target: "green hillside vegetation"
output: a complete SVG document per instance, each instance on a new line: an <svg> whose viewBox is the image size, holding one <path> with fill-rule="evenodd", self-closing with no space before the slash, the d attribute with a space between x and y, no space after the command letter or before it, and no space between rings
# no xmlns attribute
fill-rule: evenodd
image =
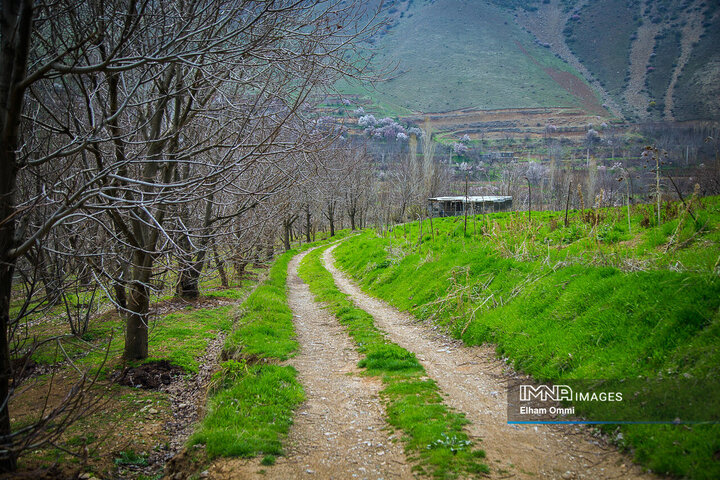
<svg viewBox="0 0 720 480"><path fill-rule="evenodd" d="M619 95L625 86L630 48L639 21L637 3L624 0L605 0L597 2L589 2L579 12L576 18L571 17L565 29L567 43L573 52L599 81L611 95Z"/></svg>
<svg viewBox="0 0 720 480"><path fill-rule="evenodd" d="M488 109L501 108L580 105L579 100L552 79L543 69L549 67L575 74L570 67L552 55L549 50L535 44L531 36L514 23L511 11L486 2L456 2L448 0L439 0L432 2L415 1L398 5L399 12L392 28L376 36L373 48L377 55L374 64L378 69L384 65L398 65L388 81L377 85L377 91L371 91L358 85L340 86L345 93L368 95L383 104L405 107L415 111L436 112L472 107Z"/></svg>
<svg viewBox="0 0 720 480"><path fill-rule="evenodd" d="M369 231L345 241L336 251L337 261L371 293L425 320L433 322L471 346L488 342L497 345L497 353L519 369L543 380L649 378L694 379L709 392L718 392L717 381L720 376L720 281L717 272L720 255L720 197L692 201L689 211L677 204L666 204L661 225L656 226L651 206L633 206L629 230L625 208L571 212L568 227L564 227L563 212L534 212L531 225L525 213L503 213L468 218L468 233L464 235L462 218L434 219L432 235L427 221L423 222L423 235L419 235L417 223L397 227L386 238ZM717 478L720 474L720 429L719 425L613 425L605 427L619 446L632 449L636 460L656 471L694 478Z"/></svg>
<svg viewBox="0 0 720 480"><path fill-rule="evenodd" d="M664 101L665 95L670 84L671 77L681 52L681 33L678 31L669 31L665 30L656 37L655 55L651 58L650 67L646 79L646 87L649 93L651 100L656 102L656 109L662 112L665 106Z"/></svg>
<svg viewBox="0 0 720 480"><path fill-rule="evenodd" d="M714 16L704 23L705 30L698 43L693 49L689 59L678 79L674 97L675 104L673 113L677 120L687 120L699 118L720 118L720 83L718 79L720 75L720 52L717 47L720 40L720 8L716 3L713 7Z"/></svg>

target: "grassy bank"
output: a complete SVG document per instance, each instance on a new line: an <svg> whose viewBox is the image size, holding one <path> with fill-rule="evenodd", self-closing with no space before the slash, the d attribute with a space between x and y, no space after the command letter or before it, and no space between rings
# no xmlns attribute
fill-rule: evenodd
<svg viewBox="0 0 720 480"><path fill-rule="evenodd" d="M421 236L417 224L397 228L383 238L370 231L345 241L335 252L339 265L353 275L366 290L400 308L440 325L469 344L496 343L498 353L520 369L541 380L650 378L693 379L712 388L720 374L720 283L718 272L720 211L718 198L709 198L693 203L689 212L676 204L665 207L661 225L656 226L649 206L633 207L629 229L626 209L572 212L565 228L562 213L534 212L532 223L528 223L527 214L507 213L470 218L466 234L462 218L434 219L432 235L426 221ZM631 448L638 461L659 472L695 478L717 478L720 474L720 428L716 425L631 425L620 428L608 427L621 447Z"/></svg>
<svg viewBox="0 0 720 480"><path fill-rule="evenodd" d="M403 432L407 455L417 462L416 471L440 478L453 478L465 474L480 474L488 471L487 466L480 462L485 453L481 450L476 450L462 427L467 422L462 414L451 411L444 405L438 388L433 380L427 378L424 369L413 354L390 341L374 324L372 316L354 306L347 296L338 290L331 275L321 263L320 256L325 249L318 249L309 253L301 264L299 274L309 285L317 300L328 305L331 311L345 327L357 345L357 350L365 356L359 364L369 375L381 377L385 387L381 393L386 403L386 409L389 425Z"/></svg>
<svg viewBox="0 0 720 480"><path fill-rule="evenodd" d="M296 377L296 370L290 366L279 366L278 362L285 360L297 349L292 321L292 313L287 303L286 288L287 267L290 260L297 252L292 250L278 257L269 272L267 280L254 291L243 304L237 316L233 332L227 338L224 346L223 357L228 359L220 365L220 370L213 376L207 413L188 443L205 445L207 455L211 458L222 456L243 456L247 457L265 454L270 462L273 455L282 454L282 440L287 433L292 422L292 410L304 400L304 392Z"/></svg>

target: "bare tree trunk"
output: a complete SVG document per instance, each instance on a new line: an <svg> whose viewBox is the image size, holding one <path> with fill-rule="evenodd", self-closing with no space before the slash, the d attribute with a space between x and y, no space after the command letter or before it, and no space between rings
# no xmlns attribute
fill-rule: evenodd
<svg viewBox="0 0 720 480"><path fill-rule="evenodd" d="M39 248L34 257L30 254L26 254L26 258L36 266L39 277L43 284L45 292L45 301L50 305L55 305L59 303L62 297L62 292L60 286L61 283L58 278L54 278L56 272L49 272L48 267L47 256L43 254L43 249Z"/></svg>
<svg viewBox="0 0 720 480"><path fill-rule="evenodd" d="M331 200L328 204L326 216L329 222L330 230L330 237L334 237L335 233L335 208L334 201Z"/></svg>
<svg viewBox="0 0 720 480"><path fill-rule="evenodd" d="M148 354L148 324L149 296L147 286L135 282L130 289L130 296L128 304L129 315L126 322L127 324L124 353L125 360L139 360L147 358Z"/></svg>
<svg viewBox="0 0 720 480"><path fill-rule="evenodd" d="M134 255L133 279L130 285L130 295L128 301L128 317L126 321L126 332L124 354L124 360L141 360L148 357L148 331L149 309L149 283L152 267L152 255L146 252L136 251Z"/></svg>
<svg viewBox="0 0 720 480"><path fill-rule="evenodd" d="M465 185L465 202L463 210L464 210L464 235L467 235L467 221L468 199L468 175L466 172Z"/></svg>
<svg viewBox="0 0 720 480"><path fill-rule="evenodd" d="M199 295L199 279L204 265L204 261L207 253L207 248L211 233L211 223L213 195L210 195L206 202L203 225L203 235L199 242L199 249L195 260L181 270L179 282L177 288L177 295L182 298L191 299L196 299ZM187 231L185 234L187 249L191 244L187 238Z"/></svg>
<svg viewBox="0 0 720 480"><path fill-rule="evenodd" d="M119 282L114 282L113 287L115 294L115 300L119 308L118 309L119 313L124 312L127 308L127 299L125 287Z"/></svg>
<svg viewBox="0 0 720 480"><path fill-rule="evenodd" d="M429 217L431 234L433 242L435 240L434 231L432 220L433 217L432 212L430 212Z"/></svg>
<svg viewBox="0 0 720 480"><path fill-rule="evenodd" d="M10 310L12 283L16 259L11 251L15 246L16 225L15 212L15 196L18 167L16 154L19 136L18 129L20 125L25 91L18 85L26 76L33 12L33 2L29 0L3 0L0 15L1 41L0 48L0 444L0 450L5 450L0 456L0 473L16 471L16 458L12 448L13 444L8 406L10 397L9 383L12 376L12 369L9 346L8 331L10 324Z"/></svg>
<svg viewBox="0 0 720 480"><path fill-rule="evenodd" d="M309 206L306 206L305 210L306 218L306 229L305 227L306 239L307 243L311 243L311 215Z"/></svg>
<svg viewBox="0 0 720 480"><path fill-rule="evenodd" d="M15 264L13 259L7 258L6 254L12 248L15 229L15 222L11 214L13 210L13 188L15 173L6 168L9 164L14 164L14 158L8 161L6 149L3 145L1 154L7 158L0 158L0 218L7 219L0 228L0 401L3 405L0 409L0 441L4 450L13 445L10 436L11 430L8 403L10 393L9 384L12 374L8 337L8 330L10 322L9 316L12 280ZM10 453L0 457L0 472L9 472L16 470L16 458Z"/></svg>
<svg viewBox="0 0 720 480"><path fill-rule="evenodd" d="M525 179L527 180L528 188L528 221L531 222L531 185L529 180L526 176Z"/></svg>
<svg viewBox="0 0 720 480"><path fill-rule="evenodd" d="M214 241L212 241L212 249L215 261L221 281L221 285L226 288L229 286L228 278L224 266L226 265L220 256L219 256L216 245Z"/></svg>
<svg viewBox="0 0 720 480"><path fill-rule="evenodd" d="M290 249L290 229L291 225L286 219L283 223L283 243L285 251L291 250Z"/></svg>
<svg viewBox="0 0 720 480"><path fill-rule="evenodd" d="M248 261L240 259L242 260L239 260L235 261L235 275L238 281L241 281L244 271L248 264Z"/></svg>
<svg viewBox="0 0 720 480"><path fill-rule="evenodd" d="M176 296L187 299L196 299L199 295L199 280L204 264L206 254L206 250L201 250L198 254L196 261L182 271L180 275L180 279L176 289Z"/></svg>
<svg viewBox="0 0 720 480"><path fill-rule="evenodd" d="M570 200L572 181L570 181L568 187L568 191L567 195L565 212L564 225L566 228L568 225L568 212Z"/></svg>

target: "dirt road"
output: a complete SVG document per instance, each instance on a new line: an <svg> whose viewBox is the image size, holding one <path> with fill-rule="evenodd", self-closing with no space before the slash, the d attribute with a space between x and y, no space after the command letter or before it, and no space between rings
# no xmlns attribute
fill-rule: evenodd
<svg viewBox="0 0 720 480"><path fill-rule="evenodd" d="M300 353L288 362L297 368L308 399L298 410L286 444L286 455L278 458L274 466L262 466L261 458L225 460L214 463L205 476L212 479L270 478L275 479L404 479L413 478L411 467L404 455L402 445L386 428L383 407L378 395L381 385L379 379L358 375L357 363L360 358L344 328L316 302L308 287L296 274L303 253L290 262L288 274L288 302L293 311ZM580 427L507 425L505 382L519 375L498 359L491 347L466 347L457 341L438 334L412 317L364 293L333 264L332 247L323 254L323 261L342 291L351 296L356 305L372 315L378 327L387 332L392 341L415 353L429 374L439 385L449 406L466 414L471 423L466 427L478 446L485 450L491 471L490 478L549 479L605 479L654 478L632 463L629 458Z"/></svg>
<svg viewBox="0 0 720 480"><path fill-rule="evenodd" d="M624 479L629 478L653 478L612 447L591 436L586 428L542 425L535 426L507 425L505 382L509 375L514 375L505 364L496 358L494 350L489 347L466 347L457 341L437 334L414 318L364 293L343 273L336 268L332 256L333 246L324 253L323 260L340 290L351 296L356 305L373 316L377 326L387 332L391 340L408 350L415 352L430 377L434 378L446 396L446 403L457 410L464 412L472 423L468 427L469 432L486 452L492 478Z"/></svg>
<svg viewBox="0 0 720 480"><path fill-rule="evenodd" d="M356 366L360 358L344 328L316 302L308 287L297 275L297 267L304 254L300 254L290 262L288 273L288 302L293 311L295 327L300 348L299 354L288 362L298 370L299 379L305 390L307 399L295 413L294 423L286 443L286 455L278 458L275 466L260 465L261 458L250 460L227 460L215 463L208 473L210 479L299 479L406 479L413 478L411 468L404 456L402 444L386 430L383 407L378 395L382 385L379 379L357 375L360 370Z"/></svg>

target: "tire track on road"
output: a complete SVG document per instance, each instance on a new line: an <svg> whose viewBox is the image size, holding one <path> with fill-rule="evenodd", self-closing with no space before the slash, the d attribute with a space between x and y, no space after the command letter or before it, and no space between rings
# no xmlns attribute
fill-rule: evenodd
<svg viewBox="0 0 720 480"><path fill-rule="evenodd" d="M335 267L331 246L323 255L325 266L332 274L339 289L352 297L355 305L373 316L377 326L387 332L391 340L406 349L415 353L429 374L447 396L446 404L464 413L472 423L466 427L472 436L483 441L479 444L485 450L493 478L536 478L592 479L656 478L632 463L629 457L590 435L587 429L581 427L508 425L507 419L505 382L508 378L509 367L499 360L491 347L466 347L460 342L438 334L408 315L365 293L342 272Z"/></svg>
<svg viewBox="0 0 720 480"><path fill-rule="evenodd" d="M347 333L334 317L314 301L314 296L297 273L298 266L307 251L294 257L288 267L288 303L293 312L297 340L300 344L299 353L288 362L298 370L298 378L306 393L307 398L297 411L286 444L286 456L278 457L275 466L264 466L260 464L261 459L243 460L231 460L223 463L209 473L210 478L227 479L253 478L279 479L315 478L324 480L367 479L409 479L413 477L400 442L394 442L386 427L384 408L378 394L383 385L379 379L357 375L360 370L357 366L360 357Z"/></svg>

